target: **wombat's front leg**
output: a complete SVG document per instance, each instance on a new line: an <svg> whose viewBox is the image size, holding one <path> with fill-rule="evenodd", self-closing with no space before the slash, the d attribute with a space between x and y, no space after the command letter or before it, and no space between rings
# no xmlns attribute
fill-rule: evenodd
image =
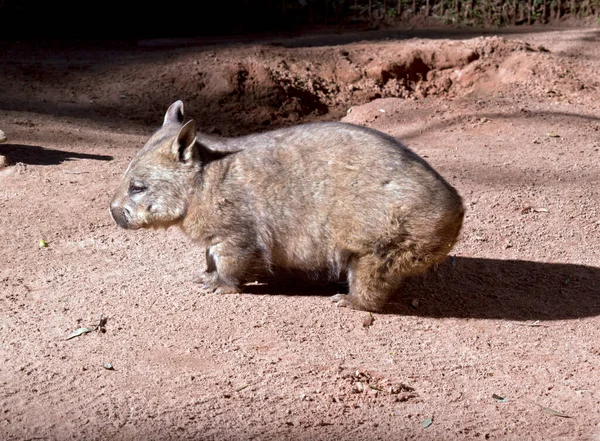
<svg viewBox="0 0 600 441"><path fill-rule="evenodd" d="M228 240L209 247L206 251L207 270L202 277L202 283L205 288L216 293L224 294L240 292L243 284L247 279L252 267L256 264L257 254L252 247L232 240Z"/></svg>
<svg viewBox="0 0 600 441"><path fill-rule="evenodd" d="M218 289L219 285L218 276L216 272L216 266L215 261L213 256L210 252L210 248L205 249L206 271L195 279L194 282L201 284L203 288L210 291L214 291Z"/></svg>

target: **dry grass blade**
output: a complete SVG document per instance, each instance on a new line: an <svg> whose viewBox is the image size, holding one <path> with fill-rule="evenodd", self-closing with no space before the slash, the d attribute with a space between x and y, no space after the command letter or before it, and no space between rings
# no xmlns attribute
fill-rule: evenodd
<svg viewBox="0 0 600 441"><path fill-rule="evenodd" d="M549 213L549 210L546 208L540 207L542 208L531 207L533 206L529 206L524 208L520 211L521 214L536 213Z"/></svg>
<svg viewBox="0 0 600 441"><path fill-rule="evenodd" d="M99 330L103 330L107 320L108 319L104 317L102 313L101 314L98 323L98 324L91 327L85 327L79 328L69 335L66 339L67 340L80 336L87 333L93 332Z"/></svg>
<svg viewBox="0 0 600 441"><path fill-rule="evenodd" d="M551 415L563 418L572 418L572 416L566 414L548 407L546 407L536 403L543 411Z"/></svg>
<svg viewBox="0 0 600 441"><path fill-rule="evenodd" d="M83 335L83 334L92 332L96 330L96 327L81 327L83 328L79 328L70 334L66 339L67 340Z"/></svg>
<svg viewBox="0 0 600 441"><path fill-rule="evenodd" d="M96 326L97 331L98 330L102 330L105 326L108 319L102 315L104 314L102 313L101 312L100 317L98 323Z"/></svg>
<svg viewBox="0 0 600 441"><path fill-rule="evenodd" d="M547 327L547 325L541 324L539 320L536 320L536 321L529 323L514 323L519 326L536 327Z"/></svg>

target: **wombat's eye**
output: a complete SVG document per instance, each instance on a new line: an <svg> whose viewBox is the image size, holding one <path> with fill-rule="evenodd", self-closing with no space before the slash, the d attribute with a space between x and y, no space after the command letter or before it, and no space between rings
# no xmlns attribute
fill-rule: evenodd
<svg viewBox="0 0 600 441"><path fill-rule="evenodd" d="M129 189L129 193L132 194L138 194L144 192L147 188L144 184L138 183L133 183L133 181L130 185Z"/></svg>

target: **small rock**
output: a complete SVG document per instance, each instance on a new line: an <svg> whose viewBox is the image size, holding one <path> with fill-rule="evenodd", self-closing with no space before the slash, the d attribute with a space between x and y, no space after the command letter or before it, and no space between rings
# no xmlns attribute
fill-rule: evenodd
<svg viewBox="0 0 600 441"><path fill-rule="evenodd" d="M1 129L0 132L0 144L3 143L7 142L7 138L5 134Z"/></svg>
<svg viewBox="0 0 600 441"><path fill-rule="evenodd" d="M361 393L364 391L364 387L362 383L360 382L356 382L352 389L352 393Z"/></svg>
<svg viewBox="0 0 600 441"><path fill-rule="evenodd" d="M7 167L9 165L8 160L6 157L7 156L0 155L0 169Z"/></svg>

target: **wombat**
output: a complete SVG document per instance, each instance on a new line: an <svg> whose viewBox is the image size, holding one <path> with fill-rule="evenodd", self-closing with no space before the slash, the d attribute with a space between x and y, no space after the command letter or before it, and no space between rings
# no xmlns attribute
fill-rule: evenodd
<svg viewBox="0 0 600 441"><path fill-rule="evenodd" d="M184 124L183 102L177 101L167 109L163 124L130 163L110 207L112 217L120 227L131 229L178 226L192 239L206 248L207 270L203 277L206 288L221 293L240 292L243 285L260 277L294 272L335 281L346 276L350 294L337 294L331 298L340 306L375 311L380 310L406 277L424 271L445 258L457 240L464 216L462 201L456 190L420 157L391 137L369 128L343 123L311 123L238 138L220 139L197 133L195 122L191 120Z"/></svg>

